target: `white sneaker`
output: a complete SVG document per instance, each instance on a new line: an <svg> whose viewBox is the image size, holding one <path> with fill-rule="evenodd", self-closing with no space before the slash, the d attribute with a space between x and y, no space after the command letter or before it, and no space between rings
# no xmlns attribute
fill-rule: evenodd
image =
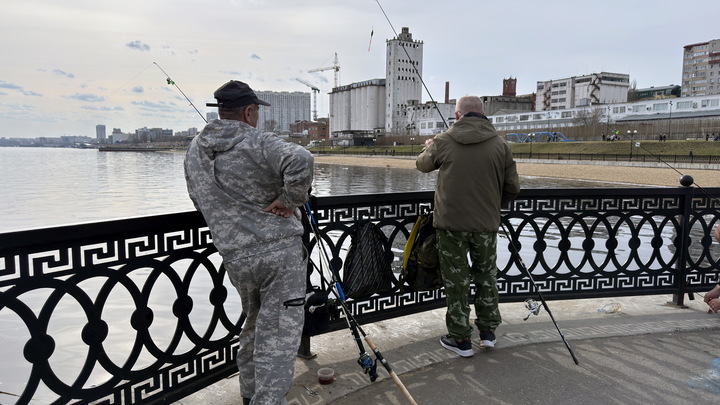
<svg viewBox="0 0 720 405"><path fill-rule="evenodd" d="M486 331L480 331L481 347L490 348L494 348L496 343L496 337L493 330L488 330Z"/></svg>

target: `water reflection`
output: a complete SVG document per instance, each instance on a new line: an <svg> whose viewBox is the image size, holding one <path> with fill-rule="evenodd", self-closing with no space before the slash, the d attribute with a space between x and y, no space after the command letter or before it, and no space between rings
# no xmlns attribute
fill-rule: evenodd
<svg viewBox="0 0 720 405"><path fill-rule="evenodd" d="M381 167L368 167L332 164L316 163L315 168L313 187L313 194L320 196L358 194L434 190L437 178L437 171L426 174L413 169ZM618 183L555 178L532 176L520 176L521 188L612 188L638 186Z"/></svg>

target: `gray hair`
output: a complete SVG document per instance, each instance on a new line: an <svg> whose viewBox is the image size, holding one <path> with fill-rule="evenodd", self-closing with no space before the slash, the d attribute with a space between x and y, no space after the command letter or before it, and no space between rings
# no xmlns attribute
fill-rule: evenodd
<svg viewBox="0 0 720 405"><path fill-rule="evenodd" d="M471 112L479 113L484 115L484 104L481 98L476 96L463 96L457 101L456 110L460 111L464 114Z"/></svg>
<svg viewBox="0 0 720 405"><path fill-rule="evenodd" d="M228 119L233 120L242 121L244 116L245 110L248 107L253 104L251 104L239 107L234 107L230 108L219 106L218 109L218 114L221 119Z"/></svg>

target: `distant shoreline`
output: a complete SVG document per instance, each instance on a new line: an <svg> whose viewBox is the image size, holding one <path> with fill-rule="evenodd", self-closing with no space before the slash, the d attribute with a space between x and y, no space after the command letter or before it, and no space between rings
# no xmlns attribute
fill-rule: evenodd
<svg viewBox="0 0 720 405"><path fill-rule="evenodd" d="M670 187L679 187L680 174L668 167L663 168L623 166L614 165L609 162L605 165L587 164L571 164L531 163L517 162L519 175L569 179L636 184ZM415 169L415 160L411 158L385 157L339 156L322 155L314 157L316 163L356 166L383 167ZM720 175L717 170L683 169L679 172L693 176L696 183L703 187L720 187Z"/></svg>

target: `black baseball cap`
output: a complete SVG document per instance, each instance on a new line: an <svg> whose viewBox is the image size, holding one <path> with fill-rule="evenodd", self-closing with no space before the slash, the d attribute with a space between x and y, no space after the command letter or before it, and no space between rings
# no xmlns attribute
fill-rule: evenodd
<svg viewBox="0 0 720 405"><path fill-rule="evenodd" d="M206 106L213 107L235 108L253 104L257 104L266 106L270 106L270 103L260 100L252 89L245 83L240 81L232 80L223 85L214 92L214 97L217 101L217 103L207 103Z"/></svg>

